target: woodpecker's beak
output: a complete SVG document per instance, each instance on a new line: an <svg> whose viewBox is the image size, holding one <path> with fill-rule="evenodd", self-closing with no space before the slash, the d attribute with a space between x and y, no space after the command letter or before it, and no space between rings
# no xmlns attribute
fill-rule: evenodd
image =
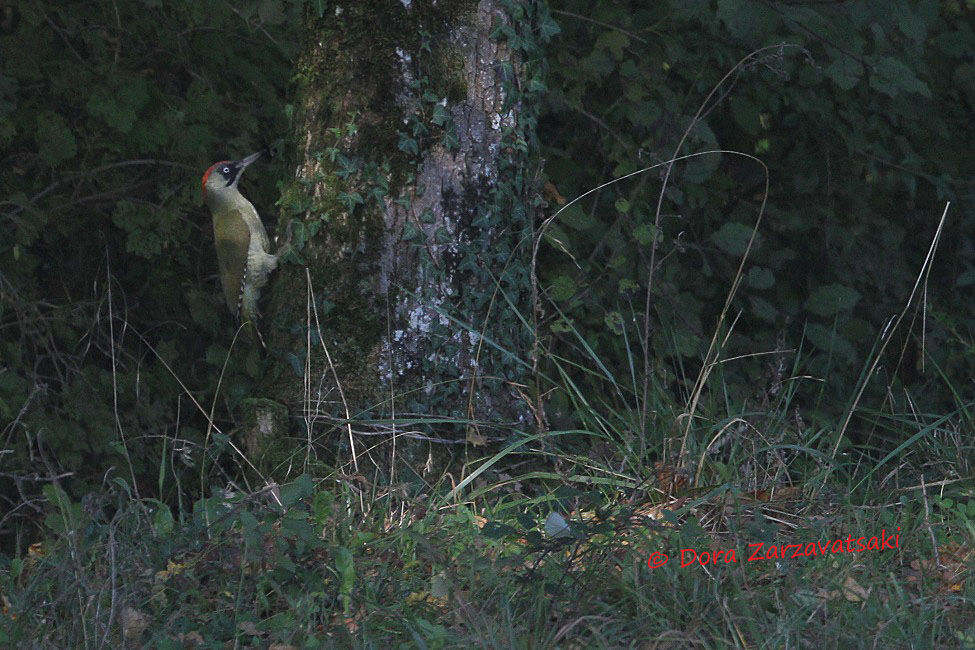
<svg viewBox="0 0 975 650"><path fill-rule="evenodd" d="M262 155L263 151L258 151L248 156L237 162L237 164L241 167L241 171L255 161Z"/></svg>

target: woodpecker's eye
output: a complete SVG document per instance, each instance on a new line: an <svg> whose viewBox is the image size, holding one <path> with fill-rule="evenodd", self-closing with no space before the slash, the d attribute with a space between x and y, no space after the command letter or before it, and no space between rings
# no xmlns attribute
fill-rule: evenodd
<svg viewBox="0 0 975 650"><path fill-rule="evenodd" d="M227 174L229 174L231 170L230 169L230 168L225 166L222 170L222 173Z"/></svg>

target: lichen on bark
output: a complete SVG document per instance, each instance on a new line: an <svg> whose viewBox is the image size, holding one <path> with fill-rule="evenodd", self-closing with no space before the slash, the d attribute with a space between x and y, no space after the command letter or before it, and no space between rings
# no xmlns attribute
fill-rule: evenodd
<svg viewBox="0 0 975 650"><path fill-rule="evenodd" d="M491 34L509 18L498 1L332 3L322 18L308 13L308 41L299 65L296 110L297 174L289 191L307 223L321 218L324 227L302 250L319 303L325 296L332 306L320 323L352 413L364 409L373 415L420 411L519 422L524 411L510 385L521 371L515 361L484 343L483 333L517 350L523 336L516 318L501 319L499 313L525 303L527 289L524 235L530 227L530 212L511 204L526 196L511 197L512 175L525 173L512 165L504 138L518 127L520 104L508 101L504 75L516 66L519 53ZM291 267L275 292L281 314L298 324L306 321L305 270ZM334 383L322 351L311 351L313 380L326 387ZM282 334L279 343L301 350L307 339L301 327L301 336ZM291 399L303 399L294 383ZM402 143L413 138L414 150Z"/></svg>

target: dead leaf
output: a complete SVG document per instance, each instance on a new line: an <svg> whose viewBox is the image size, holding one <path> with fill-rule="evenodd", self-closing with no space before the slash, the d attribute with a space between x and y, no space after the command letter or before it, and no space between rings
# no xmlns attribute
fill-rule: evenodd
<svg viewBox="0 0 975 650"><path fill-rule="evenodd" d="M546 181L543 186L543 194L547 202L548 201L553 201L559 205L564 205L566 201L565 197L561 195L554 184L550 181Z"/></svg>
<svg viewBox="0 0 975 650"><path fill-rule="evenodd" d="M657 487L661 490L669 494L676 495L684 491L688 483L688 471L667 465L662 462L655 463L655 475Z"/></svg>
<svg viewBox="0 0 975 650"><path fill-rule="evenodd" d="M204 645L204 640L200 634L196 631L192 631L190 632L177 634L176 639L183 647L189 650Z"/></svg>
<svg viewBox="0 0 975 650"><path fill-rule="evenodd" d="M487 445L488 439L482 435L473 427L468 427L466 437L466 441L475 447L482 447Z"/></svg>
<svg viewBox="0 0 975 650"><path fill-rule="evenodd" d="M149 624L149 617L140 611L130 607L124 607L120 616L123 639L128 642L138 641Z"/></svg>
<svg viewBox="0 0 975 650"><path fill-rule="evenodd" d="M869 596L869 591L860 586L852 576L847 576L844 581L842 589L843 595L849 602L861 602L866 600Z"/></svg>
<svg viewBox="0 0 975 650"><path fill-rule="evenodd" d="M251 621L242 621L238 624L238 628L248 635L253 636L261 636L261 632L257 628L255 624Z"/></svg>

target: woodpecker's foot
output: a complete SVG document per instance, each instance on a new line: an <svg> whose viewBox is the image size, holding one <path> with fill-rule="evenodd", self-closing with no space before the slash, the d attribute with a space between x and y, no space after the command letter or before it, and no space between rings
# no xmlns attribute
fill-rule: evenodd
<svg viewBox="0 0 975 650"><path fill-rule="evenodd" d="M276 254L277 257L279 258L287 254L292 249L293 229L293 220L289 219L286 225L285 232L285 239L280 245Z"/></svg>

